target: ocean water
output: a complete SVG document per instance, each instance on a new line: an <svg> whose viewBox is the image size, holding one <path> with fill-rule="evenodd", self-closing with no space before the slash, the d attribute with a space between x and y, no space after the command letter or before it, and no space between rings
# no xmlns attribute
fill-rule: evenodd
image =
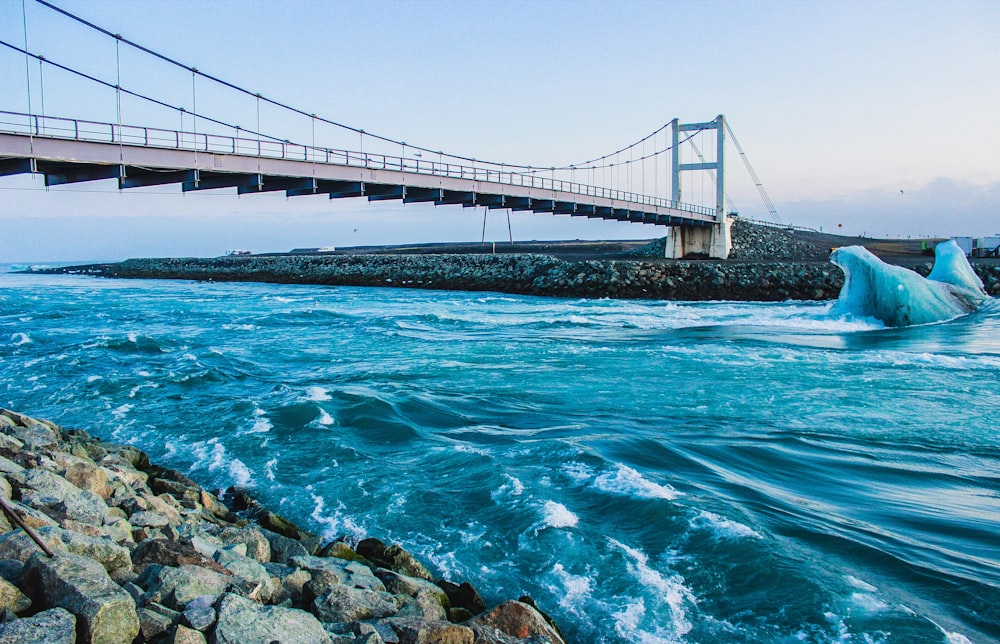
<svg viewBox="0 0 1000 644"><path fill-rule="evenodd" d="M558 621L570 642L987 642L1000 640L1000 307L995 300L973 315L930 326L886 330L876 321L833 315L829 303L687 303L560 299L419 290L112 280L0 274L0 405L136 446L208 487L249 486L266 505L327 538L374 536L406 546L445 578L471 581L490 603L529 594Z"/></svg>

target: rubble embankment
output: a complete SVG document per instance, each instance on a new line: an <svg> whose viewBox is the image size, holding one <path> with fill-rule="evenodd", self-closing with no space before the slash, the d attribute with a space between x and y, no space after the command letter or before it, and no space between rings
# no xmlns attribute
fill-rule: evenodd
<svg viewBox="0 0 1000 644"><path fill-rule="evenodd" d="M370 538L354 544L323 540L260 505L242 489L208 492L182 473L150 463L147 456L135 447L104 442L81 430L67 429L0 408L0 495L13 513L0 513L0 642L227 644L410 644L432 642L463 644L564 643L556 625L525 597L488 608L472 585L439 579L401 547Z"/></svg>

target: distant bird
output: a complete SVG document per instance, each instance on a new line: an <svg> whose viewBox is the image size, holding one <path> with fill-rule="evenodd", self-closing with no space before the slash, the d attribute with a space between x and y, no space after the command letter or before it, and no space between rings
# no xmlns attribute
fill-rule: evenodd
<svg viewBox="0 0 1000 644"><path fill-rule="evenodd" d="M356 228L354 228L353 231L355 233L359 230Z"/></svg>
<svg viewBox="0 0 1000 644"><path fill-rule="evenodd" d="M904 194L904 190L902 189L900 189L900 193L901 195Z"/></svg>

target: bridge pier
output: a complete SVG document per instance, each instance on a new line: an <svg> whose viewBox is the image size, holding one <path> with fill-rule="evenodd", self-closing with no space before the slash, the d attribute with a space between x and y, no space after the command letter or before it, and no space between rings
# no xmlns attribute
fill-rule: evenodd
<svg viewBox="0 0 1000 644"><path fill-rule="evenodd" d="M704 256L720 259L726 259L731 249L731 218L725 215L722 222L713 224L698 226L674 226L670 228L666 238L665 257L672 259L681 259L688 256Z"/></svg>

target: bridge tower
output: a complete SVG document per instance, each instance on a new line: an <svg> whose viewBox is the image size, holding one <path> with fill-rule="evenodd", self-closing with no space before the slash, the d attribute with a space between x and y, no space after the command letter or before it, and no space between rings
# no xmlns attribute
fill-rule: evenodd
<svg viewBox="0 0 1000 644"><path fill-rule="evenodd" d="M725 117L719 114L715 119L709 122L681 124L677 118L672 121L672 201L675 206L681 202L681 171L714 171L716 190L716 216L714 225L704 227L680 226L671 228L666 239L665 257L678 259L690 254L699 254L722 259L727 258L731 249L730 222L726 213L725 194ZM680 133L697 131L715 130L716 140L715 162L706 162L682 164L680 160Z"/></svg>

